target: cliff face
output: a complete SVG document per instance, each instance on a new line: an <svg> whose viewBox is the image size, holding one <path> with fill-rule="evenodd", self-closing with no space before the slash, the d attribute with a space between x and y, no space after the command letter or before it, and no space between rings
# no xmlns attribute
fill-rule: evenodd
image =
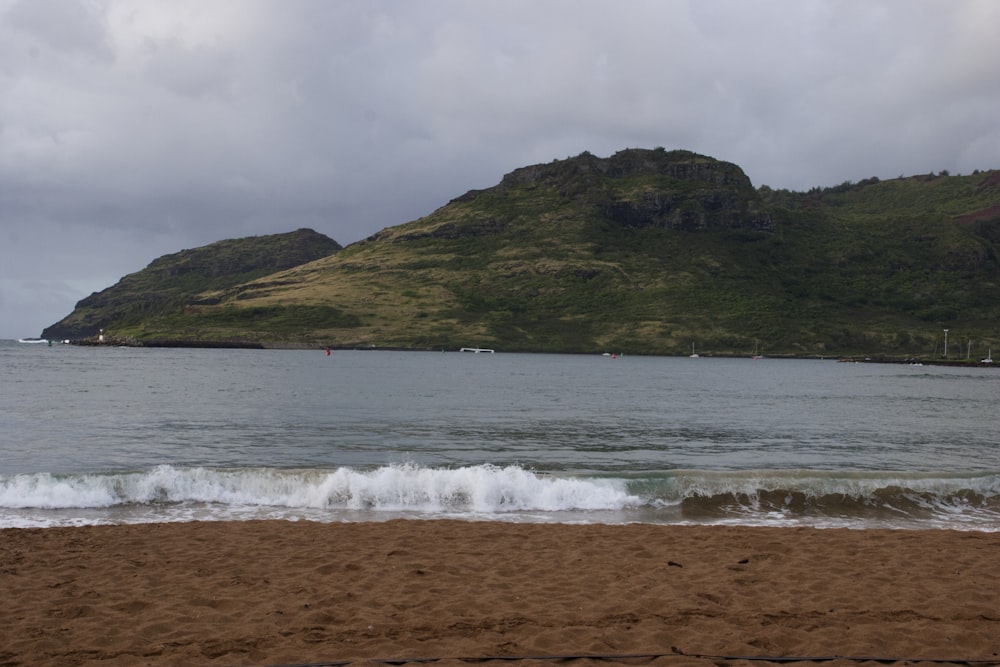
<svg viewBox="0 0 1000 667"><path fill-rule="evenodd" d="M617 224L625 227L636 228L652 227L694 232L716 229L737 229L749 231L774 232L776 227L770 214L759 209L755 201L736 192L716 191L694 196L685 196L672 191L654 190L644 192L633 198L609 202L606 209L607 216Z"/></svg>
<svg viewBox="0 0 1000 667"><path fill-rule="evenodd" d="M743 171L736 165L685 151L627 149L606 158L600 158L587 153L567 160L521 168L507 174L494 190L500 194L526 188L548 188L567 198L590 199L600 214L620 226L636 229L649 227L693 232L728 229L775 232L775 225L771 215L761 206L760 197ZM483 191L472 191L455 201L467 201Z"/></svg>
<svg viewBox="0 0 1000 667"><path fill-rule="evenodd" d="M189 298L207 289L218 289L242 283L255 278L303 264L333 254L342 248L337 242L310 229L300 229L289 233L220 241L200 248L184 250L155 259L143 270L126 276L113 286L82 299L69 316L42 331L42 337L50 339L77 339L96 335L100 329L113 325L153 316L162 311L181 309Z"/></svg>
<svg viewBox="0 0 1000 667"><path fill-rule="evenodd" d="M519 168L504 176L499 186L500 190L515 185L522 185L576 181L589 175L601 176L616 179L646 176L664 176L679 181L698 181L708 185L752 188L750 180L737 165L683 150L667 151L661 148L651 150L637 149L622 150L607 158L597 157L587 152L565 160Z"/></svg>

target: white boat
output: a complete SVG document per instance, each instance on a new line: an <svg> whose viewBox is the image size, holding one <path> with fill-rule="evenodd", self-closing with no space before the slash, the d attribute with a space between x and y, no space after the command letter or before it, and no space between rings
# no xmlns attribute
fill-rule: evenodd
<svg viewBox="0 0 1000 667"><path fill-rule="evenodd" d="M487 348L480 348L464 347L459 350L462 352L472 352L476 354L483 353L488 353L493 354L495 350Z"/></svg>
<svg viewBox="0 0 1000 667"><path fill-rule="evenodd" d="M695 351L695 346L693 342L692 343L692 352L689 356L689 358L699 358L699 356Z"/></svg>
<svg viewBox="0 0 1000 667"><path fill-rule="evenodd" d="M991 349L990 347L988 351L988 355L986 358L982 359L980 363L985 363L989 364L993 363L993 362L991 354Z"/></svg>
<svg viewBox="0 0 1000 667"><path fill-rule="evenodd" d="M50 342L46 339L42 338L36 338L31 337L27 338L22 338L18 339L18 343L33 344L46 344Z"/></svg>

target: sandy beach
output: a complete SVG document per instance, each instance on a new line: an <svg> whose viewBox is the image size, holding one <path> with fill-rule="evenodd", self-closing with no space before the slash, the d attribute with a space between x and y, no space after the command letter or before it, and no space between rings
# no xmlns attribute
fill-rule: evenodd
<svg viewBox="0 0 1000 667"><path fill-rule="evenodd" d="M703 665L768 663L734 658L827 657L1000 662L1000 534L941 531L895 531L635 525L557 525L423 521L345 524L262 522L156 524L0 530L0 665L217 665L254 667L431 658L439 665L466 664L461 658L494 658L476 664L545 664L561 656L586 656L562 664ZM825 664L858 664L862 661L838 659Z"/></svg>

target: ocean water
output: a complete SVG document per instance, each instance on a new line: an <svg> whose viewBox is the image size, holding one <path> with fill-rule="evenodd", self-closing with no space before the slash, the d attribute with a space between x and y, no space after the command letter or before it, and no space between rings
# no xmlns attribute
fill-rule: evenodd
<svg viewBox="0 0 1000 667"><path fill-rule="evenodd" d="M400 517L552 522L711 524L927 529L1000 530L1000 439L997 418L1000 369L840 363L835 361L437 352L152 349L32 345L0 341L0 527L271 518L324 521L378 521Z"/></svg>

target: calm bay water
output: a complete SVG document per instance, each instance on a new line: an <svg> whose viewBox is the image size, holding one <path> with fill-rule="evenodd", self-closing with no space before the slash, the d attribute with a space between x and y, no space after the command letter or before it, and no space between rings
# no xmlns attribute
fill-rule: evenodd
<svg viewBox="0 0 1000 667"><path fill-rule="evenodd" d="M1000 390L1000 373L992 369L838 363L829 361L408 352L154 349L30 345L6 342L0 344L0 526L204 519L280 518L322 520L378 520L405 516L534 521L650 522L932 528L1000 530L1000 441L995 414Z"/></svg>

